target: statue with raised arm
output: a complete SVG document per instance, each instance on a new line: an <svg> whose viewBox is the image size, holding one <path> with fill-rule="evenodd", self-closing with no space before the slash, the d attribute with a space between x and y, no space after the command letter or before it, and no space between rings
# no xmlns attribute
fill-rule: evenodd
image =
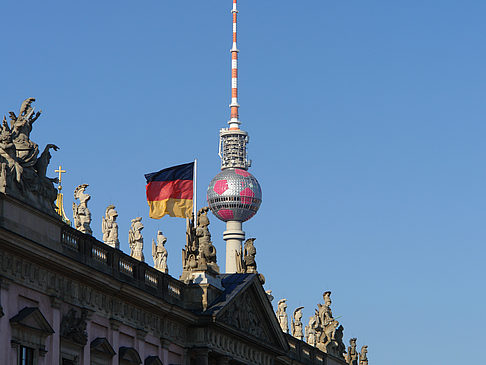
<svg viewBox="0 0 486 365"><path fill-rule="evenodd" d="M105 214L102 218L102 226L103 242L111 247L119 249L118 227L118 223L116 221L118 214L116 210L114 205L109 205L106 209Z"/></svg>
<svg viewBox="0 0 486 365"><path fill-rule="evenodd" d="M143 248L143 237L141 232L144 227L141 221L142 220L141 216L131 220L131 226L129 232L129 238L128 238L130 250L130 256L139 260L143 262L144 261Z"/></svg>
<svg viewBox="0 0 486 365"><path fill-rule="evenodd" d="M302 309L305 307L298 307L294 312L291 321L291 332L292 336L302 340L304 339L303 325L301 320L302 318Z"/></svg>
<svg viewBox="0 0 486 365"><path fill-rule="evenodd" d="M167 239L159 229L157 236L157 243L152 239L152 255L154 262L154 268L155 268L165 273L168 273L167 259L168 255L167 249L165 248L165 244Z"/></svg>
<svg viewBox="0 0 486 365"><path fill-rule="evenodd" d="M288 317L286 311L287 305L286 303L287 299L280 299L278 303L276 315L281 328L283 332L288 333Z"/></svg>
<svg viewBox="0 0 486 365"><path fill-rule="evenodd" d="M0 192L14 197L27 203L36 208L59 218L56 210L55 201L57 197L57 191L53 184L58 182L57 178L47 178L47 170L51 157L50 150L58 151L58 146L49 143L39 157L39 146L30 139L33 123L39 118L41 112L34 113L32 105L34 98L28 98L22 102L18 116L13 112L9 112L10 120L10 127L4 116L0 130Z"/></svg>
<svg viewBox="0 0 486 365"><path fill-rule="evenodd" d="M87 184L81 184L75 189L74 193L74 197L77 201L79 198L80 204L73 203L73 211L74 227L78 230L86 234L92 235L92 231L90 227L91 219L91 213L88 208L87 204L91 197L89 194L85 193L85 189L90 185Z"/></svg>
<svg viewBox="0 0 486 365"><path fill-rule="evenodd" d="M22 175L23 169L17 159L15 146L13 142L11 129L10 129L4 116L0 132L0 190L4 192L7 185L14 186L14 183L19 189L23 189L22 182Z"/></svg>

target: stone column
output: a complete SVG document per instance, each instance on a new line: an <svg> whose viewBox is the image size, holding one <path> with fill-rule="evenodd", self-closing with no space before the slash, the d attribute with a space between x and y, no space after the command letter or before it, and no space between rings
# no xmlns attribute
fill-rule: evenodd
<svg viewBox="0 0 486 365"><path fill-rule="evenodd" d="M10 306L7 302L8 287L8 283L4 280L0 280L0 296L2 308L2 313L0 313L0 354L5 354L4 360L6 364L10 364L14 363L14 359L10 359L11 355L15 350L11 346L11 336L10 329L9 320L14 314L10 313Z"/></svg>
<svg viewBox="0 0 486 365"><path fill-rule="evenodd" d="M136 332L136 349L138 352L142 360L145 359L145 340L147 333L148 332L143 329L137 329Z"/></svg>
<svg viewBox="0 0 486 365"><path fill-rule="evenodd" d="M110 332L109 341L113 348L116 353L113 357L112 360L111 365L118 365L119 363L119 329L120 323L118 320L111 318L110 321Z"/></svg>
<svg viewBox="0 0 486 365"><path fill-rule="evenodd" d="M245 238L245 232L242 231L242 222L236 221L227 221L226 224L226 231L223 232L223 238L226 242L226 273L236 273L238 265L237 264L237 258L236 253L239 253L241 258L242 247L242 243Z"/></svg>
<svg viewBox="0 0 486 365"><path fill-rule="evenodd" d="M195 364L198 365L209 365L208 357L209 351L208 349L197 349L193 351L196 358L196 360Z"/></svg>
<svg viewBox="0 0 486 365"><path fill-rule="evenodd" d="M170 342L167 340L163 338L160 339L161 345L161 353L160 358L163 364L169 364L169 350Z"/></svg>
<svg viewBox="0 0 486 365"><path fill-rule="evenodd" d="M91 363L90 357L91 353L91 349L90 344L92 340L91 335L92 337L91 330L91 322L90 318L87 320L86 331L88 335L88 340L82 351L83 356L82 364L85 365L90 365ZM88 317L91 317L89 314Z"/></svg>
<svg viewBox="0 0 486 365"><path fill-rule="evenodd" d="M60 327L61 317L60 308L61 300L55 296L51 296L52 320L52 327L54 330L54 334L52 334L52 354L48 353L50 360L53 365L59 365L60 343Z"/></svg>

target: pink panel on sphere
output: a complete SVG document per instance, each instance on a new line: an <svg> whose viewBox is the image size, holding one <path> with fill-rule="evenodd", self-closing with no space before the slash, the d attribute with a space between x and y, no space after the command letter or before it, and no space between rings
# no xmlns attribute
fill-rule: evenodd
<svg viewBox="0 0 486 365"><path fill-rule="evenodd" d="M240 192L241 200L242 203L245 204L250 204L252 203L252 199L254 196L255 195L253 191L249 188L246 188Z"/></svg>
<svg viewBox="0 0 486 365"><path fill-rule="evenodd" d="M228 185L227 180L219 180L215 182L213 189L218 195L222 195L227 189L228 191Z"/></svg>
<svg viewBox="0 0 486 365"><path fill-rule="evenodd" d="M223 209L219 211L218 210L218 215L224 220L229 220L233 219L234 215L232 210L227 209Z"/></svg>
<svg viewBox="0 0 486 365"><path fill-rule="evenodd" d="M235 169L235 173L245 177L251 176L252 175L248 172L244 170L239 169Z"/></svg>

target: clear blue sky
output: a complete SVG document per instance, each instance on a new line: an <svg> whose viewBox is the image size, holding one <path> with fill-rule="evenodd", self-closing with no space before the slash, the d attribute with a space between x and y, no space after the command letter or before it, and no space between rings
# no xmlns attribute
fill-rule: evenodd
<svg viewBox="0 0 486 365"><path fill-rule="evenodd" d="M486 107L486 1L434 1L240 0L239 24L241 119L251 138L249 154L254 163L251 172L261 181L264 199L259 213L243 227L249 237L256 237L258 267L277 299L288 298L289 312L303 304L305 323L326 290L333 290L333 311L345 328L345 341L357 335L359 346L369 344L370 365L385 365L478 363L486 338L485 292L486 218L485 123ZM40 146L53 142L61 148L52 159L50 176L60 162L68 171L64 178L66 210L71 217L72 191L80 183L89 183L94 235L101 239L101 218L108 203L118 206L122 250L128 251L127 237L130 219L143 216L146 260L152 264L150 242L160 228L168 238L169 270L174 277L180 276L185 223L182 219L149 220L143 174L199 158L198 206L205 204L205 188L219 170L218 131L229 119L230 85L231 1L5 1L0 4L2 14L0 92L0 112L17 111L23 98L34 96L44 115L36 122L31 136ZM211 229L220 264L224 266L223 223L212 217Z"/></svg>

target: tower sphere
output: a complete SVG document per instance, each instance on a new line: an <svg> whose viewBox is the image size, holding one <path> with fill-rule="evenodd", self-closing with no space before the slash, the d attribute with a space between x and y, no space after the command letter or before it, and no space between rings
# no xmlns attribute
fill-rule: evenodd
<svg viewBox="0 0 486 365"><path fill-rule="evenodd" d="M219 219L223 221L236 221L245 222L254 216L257 212L260 206L262 199L262 193L260 185L255 177L246 170L235 168L229 168L222 171L215 176L209 185L207 193L207 198L208 204L213 214Z"/></svg>

